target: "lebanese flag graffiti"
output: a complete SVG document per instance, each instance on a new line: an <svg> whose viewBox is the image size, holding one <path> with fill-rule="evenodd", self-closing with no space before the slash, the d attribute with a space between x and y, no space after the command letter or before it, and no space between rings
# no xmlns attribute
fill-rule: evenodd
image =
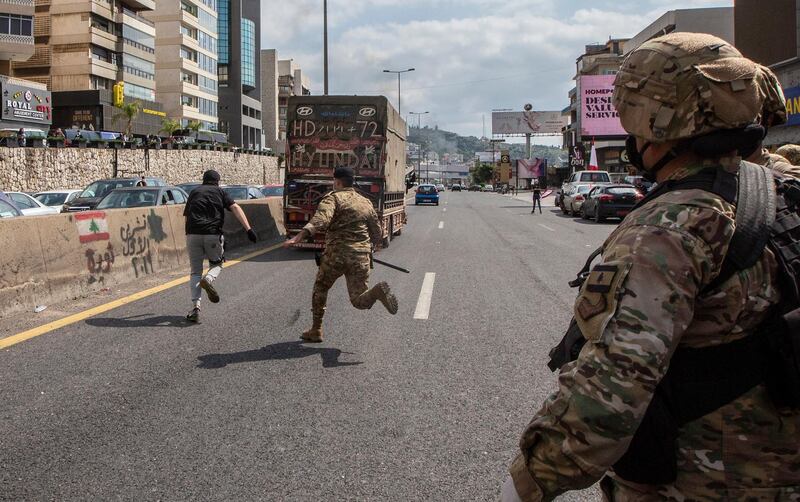
<svg viewBox="0 0 800 502"><path fill-rule="evenodd" d="M108 225L105 212L101 211L89 211L74 214L79 235L79 239L81 243L86 243L103 240L109 240L110 236L108 229Z"/></svg>

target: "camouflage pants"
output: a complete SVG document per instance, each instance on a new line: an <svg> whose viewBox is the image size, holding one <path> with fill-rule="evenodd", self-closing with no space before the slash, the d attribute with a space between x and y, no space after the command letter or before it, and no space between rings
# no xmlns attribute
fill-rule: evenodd
<svg viewBox="0 0 800 502"><path fill-rule="evenodd" d="M374 305L376 298L368 289L368 283L370 272L370 257L369 253L348 252L326 253L322 257L313 291L312 302L312 311L315 318L322 319L326 306L328 291L339 277L344 275L346 279L348 292L352 305L358 309L369 309Z"/></svg>

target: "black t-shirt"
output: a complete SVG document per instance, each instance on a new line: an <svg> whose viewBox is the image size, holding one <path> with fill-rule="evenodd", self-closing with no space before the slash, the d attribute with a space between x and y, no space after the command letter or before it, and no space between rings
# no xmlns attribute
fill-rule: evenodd
<svg viewBox="0 0 800 502"><path fill-rule="evenodd" d="M195 188L190 194L184 212L186 218L185 229L186 234L213 235L221 235L225 217L224 210L228 210L236 202L217 185L202 185Z"/></svg>
<svg viewBox="0 0 800 502"><path fill-rule="evenodd" d="M534 199L538 199L541 198L541 189L538 187L534 187L533 190L533 195Z"/></svg>

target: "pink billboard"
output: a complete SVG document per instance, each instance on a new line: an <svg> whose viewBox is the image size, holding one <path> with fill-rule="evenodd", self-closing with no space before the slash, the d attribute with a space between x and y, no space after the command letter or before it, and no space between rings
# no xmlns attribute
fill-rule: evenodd
<svg viewBox="0 0 800 502"><path fill-rule="evenodd" d="M627 135L620 122L619 116L612 102L613 86L615 75L587 75L580 77L579 83L581 99L581 133L582 137L601 136L623 136Z"/></svg>
<svg viewBox="0 0 800 502"><path fill-rule="evenodd" d="M545 163L543 159L536 158L531 160L521 159L517 160L517 170L519 179L526 179L541 178L545 176Z"/></svg>

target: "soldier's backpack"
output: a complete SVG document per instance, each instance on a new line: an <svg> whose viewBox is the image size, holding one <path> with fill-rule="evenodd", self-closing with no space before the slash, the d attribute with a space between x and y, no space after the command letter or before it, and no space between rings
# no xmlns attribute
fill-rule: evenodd
<svg viewBox="0 0 800 502"><path fill-rule="evenodd" d="M774 254L778 263L778 275L781 300L752 335L740 340L719 346L700 348L678 348L671 359L669 369L657 387L650 405L625 454L614 466L615 474L628 481L647 484L665 484L674 482L677 476L677 433L681 426L710 413L734 400L759 384L765 384L771 399L777 408L800 412L800 182L792 178L780 178L761 166L743 162L738 177L720 168L706 170L692 177L663 183L641 201L640 206L672 190L700 189L716 194L736 207L736 228L719 275L704 291L711 291L739 272L755 265L767 246ZM548 365L553 372L577 358L586 341L573 318L565 337L551 351ZM588 275L593 259L600 253L599 249L589 259L571 286L580 286Z"/></svg>

